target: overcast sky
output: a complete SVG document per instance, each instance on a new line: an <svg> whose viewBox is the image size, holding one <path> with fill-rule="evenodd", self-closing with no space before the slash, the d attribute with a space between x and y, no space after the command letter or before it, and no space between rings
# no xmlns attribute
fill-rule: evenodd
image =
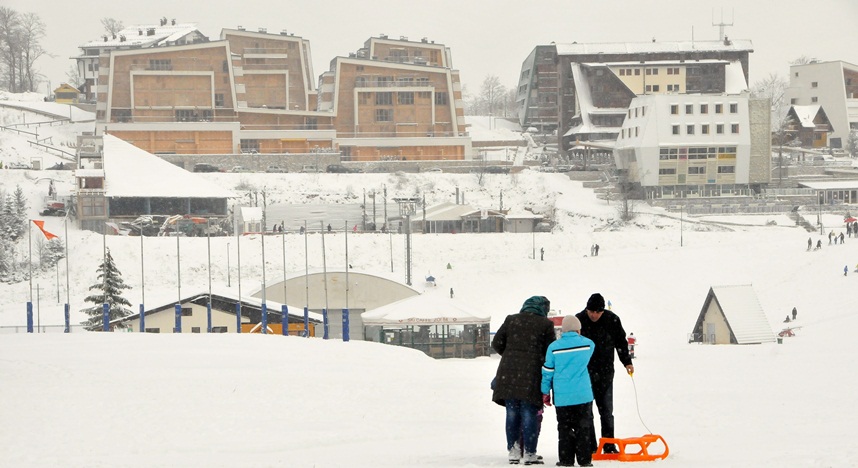
<svg viewBox="0 0 858 468"><path fill-rule="evenodd" d="M536 3L506 0L434 0L425 2L364 0L244 0L240 2L186 0L104 1L85 0L70 3L53 0L3 0L3 4L20 12L36 12L47 25L47 37L42 44L55 58L41 58L39 66L54 88L65 78L78 46L103 34L100 18L112 17L128 25L156 23L161 17L197 23L202 32L215 40L222 29L241 25L251 31L263 27L275 33L285 29L311 41L315 76L326 70L332 58L356 51L370 37L384 33L395 39L403 35L414 41L424 37L452 48L453 62L469 92L476 93L486 75L497 75L506 87L515 87L522 62L536 45L552 43L665 41L718 39L719 27L711 25L722 21L734 24L725 28L728 38L753 40L755 52L751 54L750 70L751 84L773 72L787 77L789 62L802 55L825 61L836 60L858 63L858 3L854 0L782 0L775 2L724 0L612 0L608 1L540 0Z"/></svg>

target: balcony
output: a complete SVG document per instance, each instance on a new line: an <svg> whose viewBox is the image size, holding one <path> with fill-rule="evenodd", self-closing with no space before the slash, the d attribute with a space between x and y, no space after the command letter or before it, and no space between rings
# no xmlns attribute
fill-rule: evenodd
<svg viewBox="0 0 858 468"><path fill-rule="evenodd" d="M419 87L428 88L434 88L435 86L431 82L425 81L420 81L398 80L394 81L378 80L361 80L359 79L355 81L355 88L380 88L411 87L415 88Z"/></svg>

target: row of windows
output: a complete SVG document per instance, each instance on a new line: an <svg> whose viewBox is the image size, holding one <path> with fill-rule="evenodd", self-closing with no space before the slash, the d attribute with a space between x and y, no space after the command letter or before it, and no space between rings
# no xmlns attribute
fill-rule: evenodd
<svg viewBox="0 0 858 468"><path fill-rule="evenodd" d="M641 107L629 108L628 113L628 118L636 117L640 116L641 117L645 117L646 113L646 108L647 107L643 106Z"/></svg>
<svg viewBox="0 0 858 468"><path fill-rule="evenodd" d="M640 76L640 68L622 68L618 70L620 76L633 76L631 75ZM680 67L667 67L666 71L668 75L680 75ZM645 75L659 75L659 68L645 68Z"/></svg>
<svg viewBox="0 0 858 468"><path fill-rule="evenodd" d="M375 95L375 105L393 105L393 92L377 92ZM414 104L415 98L415 92L397 92L397 104L406 105ZM448 105L448 94L445 92L435 92L435 105ZM420 99L426 99L430 98L432 93L426 92L418 92L417 94ZM365 99L361 99L362 103L366 104ZM366 96L363 93L361 97Z"/></svg>
<svg viewBox="0 0 858 468"><path fill-rule="evenodd" d="M687 174L694 175L706 174L706 166L692 166L687 168ZM717 174L731 174L735 173L735 166L717 166ZM659 168L659 175L675 175L677 172L677 168Z"/></svg>
<svg viewBox="0 0 858 468"><path fill-rule="evenodd" d="M692 135L696 134L696 128L699 126L692 124L687 124L685 130L685 135ZM710 134L710 124L699 124L700 134L706 135ZM740 134L740 125L737 123L730 123L730 129L732 134ZM715 134L725 134L725 124L715 124ZM681 135L681 125L675 123L672 127L672 135Z"/></svg>
<svg viewBox="0 0 858 468"><path fill-rule="evenodd" d="M699 106L699 114L709 114L710 105L707 103L701 103ZM717 102L714 106L714 114L723 114L723 104ZM670 104L670 113L673 115L679 115L679 104ZM738 113L738 103L729 103L729 113L734 114ZM685 114L690 115L694 114L694 104L685 104Z"/></svg>
<svg viewBox="0 0 858 468"><path fill-rule="evenodd" d="M733 146L717 147L666 147L660 148L659 159L664 160L689 159L735 159L737 147Z"/></svg>

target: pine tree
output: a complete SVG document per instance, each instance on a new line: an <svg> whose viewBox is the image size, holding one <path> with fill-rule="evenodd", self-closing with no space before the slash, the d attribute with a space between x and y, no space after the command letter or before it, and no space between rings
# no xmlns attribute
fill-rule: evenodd
<svg viewBox="0 0 858 468"><path fill-rule="evenodd" d="M27 212L28 208L26 199L23 190L20 185L17 185L15 190L13 203L14 203L15 222L14 229L16 229L17 234L17 238L23 237L27 230L28 226Z"/></svg>
<svg viewBox="0 0 858 468"><path fill-rule="evenodd" d="M40 268L44 270L54 267L61 259L65 258L65 250L63 242L58 238L54 238L48 241L44 241L40 235L36 248L40 261Z"/></svg>
<svg viewBox="0 0 858 468"><path fill-rule="evenodd" d="M124 283L121 272L117 269L109 249L106 253L106 258L97 269L99 282L90 286L88 290L95 290L100 292L86 297L83 301L95 304L93 307L82 309L90 318L81 323L91 329L100 329L103 325L103 303L109 304L109 321L129 316L133 312L128 308L122 306L131 306L130 302L121 295L123 290L132 288ZM123 325L117 328L125 328Z"/></svg>
<svg viewBox="0 0 858 468"><path fill-rule="evenodd" d="M0 238L12 242L16 241L19 237L18 230L16 227L16 215L12 197L7 195L2 201L2 209L0 209Z"/></svg>
<svg viewBox="0 0 858 468"><path fill-rule="evenodd" d="M852 130L849 134L847 140L846 147L847 151L852 158L858 157L858 130Z"/></svg>

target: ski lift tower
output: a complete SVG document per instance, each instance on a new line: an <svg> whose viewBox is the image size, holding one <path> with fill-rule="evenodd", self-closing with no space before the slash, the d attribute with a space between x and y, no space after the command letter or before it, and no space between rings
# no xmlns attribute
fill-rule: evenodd
<svg viewBox="0 0 858 468"><path fill-rule="evenodd" d="M409 287L412 285L411 278L411 216L416 213L417 206L420 202L420 198L408 197L410 198L393 198L399 207L400 216L404 216L405 220L406 251L405 249L406 259L406 283Z"/></svg>

